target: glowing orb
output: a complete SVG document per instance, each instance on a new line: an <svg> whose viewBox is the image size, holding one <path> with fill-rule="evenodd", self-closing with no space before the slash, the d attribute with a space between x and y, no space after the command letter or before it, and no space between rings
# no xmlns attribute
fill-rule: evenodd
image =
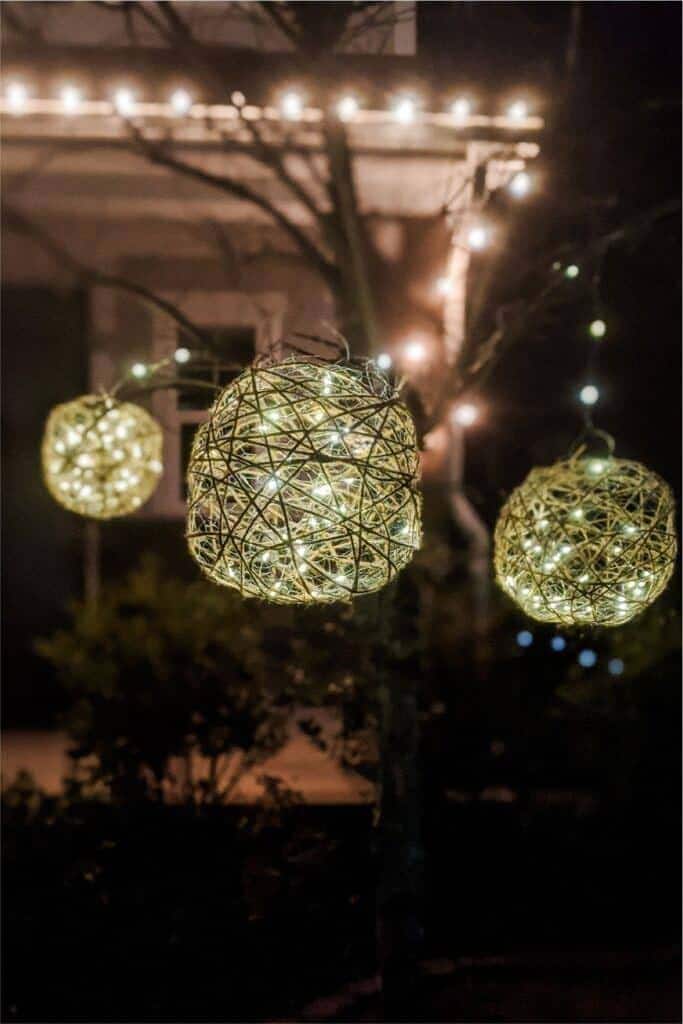
<svg viewBox="0 0 683 1024"><path fill-rule="evenodd" d="M54 408L47 420L42 445L42 461L44 478L47 488L58 503L73 512L96 519L107 519L132 513L148 500L157 486L162 470L162 433L158 424L143 408L131 403L122 403L106 395L86 395Z"/></svg>
<svg viewBox="0 0 683 1024"><path fill-rule="evenodd" d="M500 586L533 619L560 624L613 626L627 622L654 601L664 589L673 571L677 548L674 524L674 501L670 488L661 478L637 462L607 457L576 456L548 467L533 469L504 505L495 530L495 571Z"/></svg>
<svg viewBox="0 0 683 1024"><path fill-rule="evenodd" d="M209 421L197 429L188 470L189 494L187 532L190 551L206 575L215 582L238 589L244 596L254 596L284 604L328 603L382 589L410 560L421 541L421 501L418 490L418 454L413 420L386 377L369 362L359 366L320 363L310 359L293 358L277 365L249 369L223 390L212 408Z"/></svg>

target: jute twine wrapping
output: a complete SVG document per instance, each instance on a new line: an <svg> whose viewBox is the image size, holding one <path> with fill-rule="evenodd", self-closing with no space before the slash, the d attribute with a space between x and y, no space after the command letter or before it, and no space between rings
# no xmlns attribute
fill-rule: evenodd
<svg viewBox="0 0 683 1024"><path fill-rule="evenodd" d="M310 358L292 357L277 365L249 368L221 392L209 416L195 436L188 472L189 489L187 535L191 553L210 580L279 604L306 604L342 601L383 588L411 559L421 540L421 501L418 490L418 454L413 420L391 384L368 362L361 366L322 363Z"/></svg>
<svg viewBox="0 0 683 1024"><path fill-rule="evenodd" d="M56 406L48 416L42 444L42 461L45 484L55 500L69 510L84 516L103 520L132 513L148 500L158 483L162 470L162 432L155 420L141 407L103 395L85 395L67 403Z"/></svg>
<svg viewBox="0 0 683 1024"><path fill-rule="evenodd" d="M549 467L533 469L504 505L495 528L495 572L500 585L532 619L570 626L589 625L614 626L627 622L653 602L664 589L672 573L676 557L675 508L671 490L661 478L637 462L610 457L598 458L578 455Z"/></svg>

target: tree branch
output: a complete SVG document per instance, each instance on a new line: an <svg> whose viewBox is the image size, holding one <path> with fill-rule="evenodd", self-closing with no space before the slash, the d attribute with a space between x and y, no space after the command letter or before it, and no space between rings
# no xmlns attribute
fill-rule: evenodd
<svg viewBox="0 0 683 1024"><path fill-rule="evenodd" d="M189 27L169 2L159 2L156 6L160 14L166 18L167 26L161 26L142 3L135 2L135 9L149 22L153 24L162 37L170 46L178 48L201 74L203 80L221 94L230 90L230 83L216 70L208 59L204 46L193 37ZM275 171L281 181L308 210L324 232L326 228L326 218L307 189L289 173L285 165L280 144L274 146L266 142L256 123L244 117L241 108L237 107L240 121L252 138L257 159Z"/></svg>
<svg viewBox="0 0 683 1024"><path fill-rule="evenodd" d="M135 126L128 122L129 130L141 153L151 162L177 172L209 186L231 194L263 210L294 240L299 248L331 287L336 288L338 280L338 273L336 268L325 256L303 230L267 198L250 187L236 180L223 175L216 175L178 159L161 146L149 141Z"/></svg>
<svg viewBox="0 0 683 1024"><path fill-rule="evenodd" d="M142 285L121 276L87 266L58 242L40 226L32 221L15 208L2 204L2 221L7 228L30 238L38 244L59 264L87 284L120 290L135 295L148 305L165 313L204 348L216 348L209 332L205 331L196 325L174 304L158 295Z"/></svg>
<svg viewBox="0 0 683 1024"><path fill-rule="evenodd" d="M272 0L268 0L259 3L259 8L294 46L297 49L300 44L300 38L295 28L292 27L279 9L277 3L273 3Z"/></svg>

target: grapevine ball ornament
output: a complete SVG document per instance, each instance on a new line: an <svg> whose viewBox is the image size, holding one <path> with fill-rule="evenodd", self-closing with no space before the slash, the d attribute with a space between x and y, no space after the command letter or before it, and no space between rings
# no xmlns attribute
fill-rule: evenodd
<svg viewBox="0 0 683 1024"><path fill-rule="evenodd" d="M615 626L627 622L653 602L664 589L672 573L676 557L675 508L671 490L661 478L638 462L616 458L611 454L613 443L610 437L606 454L589 454L585 448L552 466L532 469L524 482L512 493L501 511L495 530L495 569L499 584L529 616L540 621L572 626L588 625Z"/></svg>
<svg viewBox="0 0 683 1024"><path fill-rule="evenodd" d="M206 422L196 432L190 459L187 534L190 551L206 575L215 582L279 604L329 603L380 590L410 561L421 540L421 501L418 489L419 460L413 421L393 386L372 364L324 363L313 358L293 356L278 364L250 367L220 393Z"/></svg>
<svg viewBox="0 0 683 1024"><path fill-rule="evenodd" d="M97 519L107 519L132 513L148 500L157 486L162 470L162 432L156 421L140 406L127 402L120 402L111 396L89 394L55 407L48 417L42 444L42 460L45 483L55 500L66 508L81 515Z"/></svg>

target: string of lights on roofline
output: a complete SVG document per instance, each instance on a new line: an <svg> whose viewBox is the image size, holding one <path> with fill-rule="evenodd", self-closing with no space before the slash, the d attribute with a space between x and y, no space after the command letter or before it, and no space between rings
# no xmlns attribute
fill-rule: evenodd
<svg viewBox="0 0 683 1024"><path fill-rule="evenodd" d="M45 115L62 116L143 117L248 120L266 119L308 123L318 123L323 117L322 109L308 106L303 92L292 89L282 92L275 106L248 105L242 92L233 92L230 104L205 104L198 102L186 88L173 90L164 102L142 102L132 88L120 87L104 100L89 100L79 88L72 84L64 84L55 97L34 98L26 82L14 79L6 87L0 102L0 113L16 116ZM467 96L456 97L445 112L430 112L423 109L415 94L398 94L386 110L364 109L356 93L341 95L335 106L336 115L346 123L370 123L391 122L406 126L417 123L466 128L485 126L539 131L543 128L543 119L533 114L525 100L516 98L499 116L486 116L475 113L473 101ZM468 227L464 242L469 251L480 254L491 244L491 229L486 223L476 222ZM407 339L398 356L407 368L416 368L428 358L427 347L418 339ZM527 170L518 170L510 178L506 188L515 199L522 200L533 191L534 178ZM481 417L481 409L471 401L454 406L453 418L458 425L465 428L473 426ZM590 381L581 386L578 397L584 407L591 408L598 402L600 395L597 385ZM454 281L445 274L435 282L435 291L445 302L454 290ZM592 339L602 339L606 333L606 323L597 318L588 326ZM378 367L386 371L392 367L395 358L388 353L381 353L377 358ZM564 270L564 276L571 280L579 276L580 268L572 262ZM148 371L144 363L136 363L131 371L140 380ZM178 363L191 358L188 350L181 348ZM555 264L554 269L561 270L561 265Z"/></svg>
<svg viewBox="0 0 683 1024"><path fill-rule="evenodd" d="M233 92L228 104L208 104L199 102L187 88L176 88L161 102L149 102L142 99L132 87L122 86L114 90L103 99L90 100L76 84L64 84L53 97L34 97L26 80L14 79L7 84L0 100L0 113L15 115L63 115L140 117L213 119L280 120L315 124L323 119L324 111L319 107L310 104L304 91L293 88L282 91L273 104L263 105L248 104L243 92ZM532 112L526 100L520 98L513 100L497 115L484 115L476 111L474 101L466 96L458 96L442 111L427 111L416 92L397 92L385 110L365 108L359 93L343 92L332 106L337 117L343 122L368 123L392 122L404 125L418 123L465 128L488 127L539 132L544 126L544 120Z"/></svg>

